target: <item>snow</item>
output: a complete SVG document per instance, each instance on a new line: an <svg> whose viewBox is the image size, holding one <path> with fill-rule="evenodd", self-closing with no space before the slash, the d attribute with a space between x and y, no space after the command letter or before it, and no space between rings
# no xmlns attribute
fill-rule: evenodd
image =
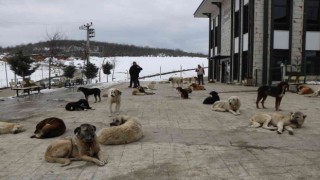
<svg viewBox="0 0 320 180"><path fill-rule="evenodd" d="M110 62L111 64L115 61L114 75L114 79L111 78L112 74L108 76L108 82L111 83L119 82L128 81L129 79L128 71L133 61L136 61L143 69L140 74L140 77L147 76L159 73L163 73L173 71L178 71L182 69L191 69L193 70L181 72L149 78L144 79L140 81L157 81L168 80L168 78L172 76L191 77L196 76L196 72L194 70L197 66L199 64L205 67L209 66L207 58L191 57L110 57L106 58L102 57L90 57L90 62L95 64L100 70L100 75L92 80L92 83L99 82L102 84L107 82L107 76L103 72L101 68L102 63ZM10 66L8 64L0 60L0 87L6 87L7 85L6 78L9 82L14 81L14 73L10 70ZM36 72L31 75L31 80L38 81L49 77L48 68L48 59L47 61L42 62ZM72 58L67 59L69 60L59 60L55 59L54 64L74 65L78 68L81 68L83 66L84 60L79 60ZM59 76L63 74L63 71L53 67L51 75L53 78L56 74ZM22 77L17 76L18 80L22 80ZM7 68L5 70L5 63ZM6 77L6 71L7 72L7 79Z"/></svg>

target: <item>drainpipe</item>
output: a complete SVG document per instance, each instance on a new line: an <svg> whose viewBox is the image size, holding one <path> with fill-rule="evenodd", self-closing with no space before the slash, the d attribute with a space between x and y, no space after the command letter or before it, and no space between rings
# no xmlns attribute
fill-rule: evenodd
<svg viewBox="0 0 320 180"><path fill-rule="evenodd" d="M268 55L268 40L269 18L269 0L264 0L264 14L263 36L263 57L262 74L262 84L267 84L267 74L268 67L267 69Z"/></svg>

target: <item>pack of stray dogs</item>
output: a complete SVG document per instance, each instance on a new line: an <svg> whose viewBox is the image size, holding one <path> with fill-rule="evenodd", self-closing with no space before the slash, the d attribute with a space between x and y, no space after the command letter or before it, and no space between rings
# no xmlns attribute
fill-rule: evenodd
<svg viewBox="0 0 320 180"><path fill-rule="evenodd" d="M109 89L106 95L109 107L110 117L113 116L110 126L101 129L96 133L96 126L86 123L75 128L73 136L55 140L50 143L45 152L44 158L47 162L54 163L59 163L63 166L70 165L72 161L76 161L81 160L91 162L99 166L104 166L109 161L100 157L100 144L107 145L112 145L125 144L138 141L143 137L143 130L138 118L124 115L119 115L121 103L122 90L113 87ZM288 131L290 135L293 135L293 129L302 127L307 116L303 113L298 111L289 113L279 113L281 101L288 87L288 83L284 82L280 82L277 86L262 86L257 89L256 109L259 109L259 102L265 108L264 103L268 96L275 97L275 112L267 113L261 113L253 115L250 119L249 127L257 128L261 127L268 130L275 130L278 134L282 134L284 130ZM57 137L63 135L67 128L63 120L56 117L49 117L37 123L34 133L30 138L36 138L41 139ZM237 96L231 96L225 100L220 100L219 93L215 91L211 91L209 96L203 100L203 105L211 105L211 110L221 112L229 112L236 116L240 115L241 99ZM89 104L88 97L93 94L96 103L101 101L101 90L98 88L91 88L79 87L78 91L83 93L85 98L77 101L67 103L65 107L66 111L78 111L95 110ZM189 94L195 91L206 90L205 86L192 83L186 88L183 88L183 79L173 77L168 80L172 82L172 86L177 85L176 89L180 95L182 99L190 99ZM13 134L25 131L23 125L16 123L0 122L0 134L13 133ZM132 95L151 95L155 94L149 90L156 90L154 81L146 85L137 87L132 90ZM115 104L115 110L113 107Z"/></svg>

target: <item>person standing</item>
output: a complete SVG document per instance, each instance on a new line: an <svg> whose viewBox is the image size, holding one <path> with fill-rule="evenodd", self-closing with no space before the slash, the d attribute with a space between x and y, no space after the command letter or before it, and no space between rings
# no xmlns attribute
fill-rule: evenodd
<svg viewBox="0 0 320 180"><path fill-rule="evenodd" d="M139 86L140 86L139 79L138 81L140 71L143 69L134 61L132 65L129 70L130 78L130 83L129 88L131 88L132 87L132 83L133 83L133 88L135 88Z"/></svg>
<svg viewBox="0 0 320 180"><path fill-rule="evenodd" d="M205 71L203 67L201 67L198 63L198 66L195 71L197 72L198 83L200 86L200 82L201 82L203 86L204 84L204 80L203 75L204 77Z"/></svg>

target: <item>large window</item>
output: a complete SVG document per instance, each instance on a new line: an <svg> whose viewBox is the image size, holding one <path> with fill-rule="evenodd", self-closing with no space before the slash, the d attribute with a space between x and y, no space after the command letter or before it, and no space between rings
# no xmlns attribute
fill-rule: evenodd
<svg viewBox="0 0 320 180"><path fill-rule="evenodd" d="M248 4L244 6L243 11L243 34L244 34L248 33L249 27L249 6Z"/></svg>
<svg viewBox="0 0 320 180"><path fill-rule="evenodd" d="M290 6L291 0L273 0L273 15L274 29L277 30L289 30L289 28L290 22L289 24L290 18Z"/></svg>
<svg viewBox="0 0 320 180"><path fill-rule="evenodd" d="M232 75L233 73L233 78L234 80L238 80L238 77L239 73L238 75L239 71L238 69L239 67L239 58L238 60L239 55L238 54L234 54L233 67L233 71Z"/></svg>
<svg viewBox="0 0 320 180"><path fill-rule="evenodd" d="M320 51L306 51L306 61L307 59L306 63L307 69L306 68L307 75L320 75Z"/></svg>
<svg viewBox="0 0 320 180"><path fill-rule="evenodd" d="M281 72L281 63L285 64L289 64L291 63L290 61L289 54L289 50L274 50L273 52L273 56L271 60L271 69L272 81L280 81L282 77Z"/></svg>
<svg viewBox="0 0 320 180"><path fill-rule="evenodd" d="M234 26L235 24L234 29L234 37L239 37L239 33L240 21L239 11L238 11L236 12L235 13L235 17Z"/></svg>
<svg viewBox="0 0 320 180"><path fill-rule="evenodd" d="M307 6L305 10L306 11L307 27L307 31L320 31L320 1L318 0L305 0L307 1L306 6Z"/></svg>

